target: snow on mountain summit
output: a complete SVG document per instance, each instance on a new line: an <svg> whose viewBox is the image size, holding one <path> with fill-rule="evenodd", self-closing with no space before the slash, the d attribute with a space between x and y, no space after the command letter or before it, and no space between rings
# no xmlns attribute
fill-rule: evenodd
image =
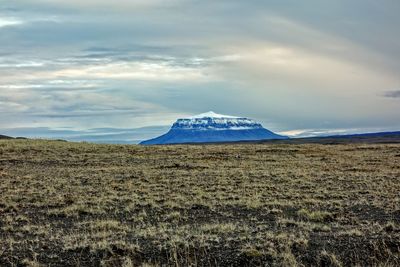
<svg viewBox="0 0 400 267"><path fill-rule="evenodd" d="M266 129L259 123L251 119L220 114L210 111L201 114L185 118L178 119L172 126L169 132L159 137L141 142L141 144L147 145L160 144L198 143L217 142L229 142L270 139L286 139L287 137L276 134Z"/></svg>
<svg viewBox="0 0 400 267"><path fill-rule="evenodd" d="M208 130L234 130L253 129L257 129L262 128L262 125L250 119L219 114L209 111L211 112L204 113L190 117L186 118L179 119L173 124L172 129L185 129Z"/></svg>
<svg viewBox="0 0 400 267"><path fill-rule="evenodd" d="M238 118L240 117L236 117L227 115L218 114L212 111L210 111L208 112L192 116L187 118L187 119L191 119L206 118Z"/></svg>

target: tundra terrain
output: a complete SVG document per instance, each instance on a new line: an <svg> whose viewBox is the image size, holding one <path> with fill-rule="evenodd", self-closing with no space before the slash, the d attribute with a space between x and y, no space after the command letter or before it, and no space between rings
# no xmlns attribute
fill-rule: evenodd
<svg viewBox="0 0 400 267"><path fill-rule="evenodd" d="M284 144L279 143L157 146L119 145L103 145L36 140L0 140L0 266L285 266L400 266L400 144Z"/></svg>

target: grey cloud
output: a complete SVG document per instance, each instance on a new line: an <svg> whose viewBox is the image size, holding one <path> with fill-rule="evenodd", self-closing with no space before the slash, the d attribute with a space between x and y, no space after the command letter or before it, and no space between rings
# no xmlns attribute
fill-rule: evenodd
<svg viewBox="0 0 400 267"><path fill-rule="evenodd" d="M400 98L400 90L393 90L391 91L387 91L384 95L385 97L392 98Z"/></svg>

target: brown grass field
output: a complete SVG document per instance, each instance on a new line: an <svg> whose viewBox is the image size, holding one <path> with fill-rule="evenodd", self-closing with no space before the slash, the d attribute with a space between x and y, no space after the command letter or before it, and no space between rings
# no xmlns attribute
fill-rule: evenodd
<svg viewBox="0 0 400 267"><path fill-rule="evenodd" d="M194 145L144 147L135 145L101 145L55 141L15 140L0 140L0 266L252 266L400 266L400 144L254 144Z"/></svg>

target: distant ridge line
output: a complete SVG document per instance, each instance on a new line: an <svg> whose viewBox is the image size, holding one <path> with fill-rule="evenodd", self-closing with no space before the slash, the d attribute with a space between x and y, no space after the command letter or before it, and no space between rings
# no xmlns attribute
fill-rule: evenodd
<svg viewBox="0 0 400 267"><path fill-rule="evenodd" d="M215 145L238 144L269 144L267 143L276 144L306 144L310 143L321 144L342 144L361 143L384 144L395 144L400 143L400 131L395 131L391 132L381 132L373 133L357 134L341 135L325 136L307 137L284 139L277 139L255 140L232 141L228 142L207 142L201 143L197 142L189 143L191 142L176 144L167 144L170 145Z"/></svg>

